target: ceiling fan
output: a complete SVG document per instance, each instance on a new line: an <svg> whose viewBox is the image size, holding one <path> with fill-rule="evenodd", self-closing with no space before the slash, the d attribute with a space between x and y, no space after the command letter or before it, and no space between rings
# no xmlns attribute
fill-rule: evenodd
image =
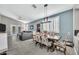
<svg viewBox="0 0 79 59"><path fill-rule="evenodd" d="M36 8L38 7L34 4L32 4L33 9L34 8ZM44 7L47 7L48 5L49 4L44 4Z"/></svg>
<svg viewBox="0 0 79 59"><path fill-rule="evenodd" d="M32 4L33 9L34 8L36 8L38 7L34 4Z"/></svg>

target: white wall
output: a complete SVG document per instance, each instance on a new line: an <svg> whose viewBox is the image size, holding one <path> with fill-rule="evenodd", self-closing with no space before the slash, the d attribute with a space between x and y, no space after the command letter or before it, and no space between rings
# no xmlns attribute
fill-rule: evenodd
<svg viewBox="0 0 79 59"><path fill-rule="evenodd" d="M79 9L77 10L75 10L75 25L76 27L75 26L76 30L79 30Z"/></svg>
<svg viewBox="0 0 79 59"><path fill-rule="evenodd" d="M75 25L74 30L79 30L79 9L74 9L74 13L75 11L73 18L74 16L74 27ZM79 37L75 36L74 37L74 41L73 39L74 45L74 50L76 54L79 54Z"/></svg>
<svg viewBox="0 0 79 59"><path fill-rule="evenodd" d="M25 29L27 32L29 27L28 26L30 25L26 24L25 25Z"/></svg>
<svg viewBox="0 0 79 59"><path fill-rule="evenodd" d="M6 32L8 34L8 47L9 49L12 49L12 43L13 43L13 39L16 38L16 35L13 35L11 34L11 25L15 25L16 27L18 27L18 25L22 27L22 24L24 24L24 23L16 20L13 20L13 19L4 16L0 16L0 23L2 23L6 25ZM15 39L15 40L17 40ZM17 31L17 30L16 30Z"/></svg>
<svg viewBox="0 0 79 59"><path fill-rule="evenodd" d="M10 34L11 29L11 25L16 25L16 26L20 25L20 27L23 23L19 21L15 20L12 19L4 16L0 16L0 23L2 23L6 25L6 30L7 34L11 35Z"/></svg>

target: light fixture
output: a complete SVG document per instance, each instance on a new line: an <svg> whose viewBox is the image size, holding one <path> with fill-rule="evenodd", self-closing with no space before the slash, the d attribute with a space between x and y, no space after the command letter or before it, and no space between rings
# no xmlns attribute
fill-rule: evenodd
<svg viewBox="0 0 79 59"><path fill-rule="evenodd" d="M42 24L42 29L43 29L43 31L47 31L50 32L50 23L52 22L48 20L48 14L47 14L48 12L47 11L48 8L47 8L48 7L48 4L46 4L44 5L44 20L41 23ZM43 27L45 27L43 28ZM44 29L44 28L46 28Z"/></svg>
<svg viewBox="0 0 79 59"><path fill-rule="evenodd" d="M44 11L45 21L48 21L47 12L47 8L48 4L45 4L44 7Z"/></svg>
<svg viewBox="0 0 79 59"><path fill-rule="evenodd" d="M41 23L50 23L52 21L48 21L47 10L48 4L45 4L44 7L44 22Z"/></svg>

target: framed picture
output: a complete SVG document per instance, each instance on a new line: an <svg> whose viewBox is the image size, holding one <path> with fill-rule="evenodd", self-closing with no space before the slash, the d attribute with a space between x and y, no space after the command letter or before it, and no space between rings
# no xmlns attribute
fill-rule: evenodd
<svg viewBox="0 0 79 59"><path fill-rule="evenodd" d="M30 29L33 30L34 28L33 24L32 26L31 24Z"/></svg>

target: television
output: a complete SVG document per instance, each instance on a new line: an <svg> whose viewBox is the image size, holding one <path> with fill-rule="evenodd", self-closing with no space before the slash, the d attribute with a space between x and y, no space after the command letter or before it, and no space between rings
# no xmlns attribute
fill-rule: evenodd
<svg viewBox="0 0 79 59"><path fill-rule="evenodd" d="M5 32L6 30L6 25L5 24L1 24L0 22L0 32Z"/></svg>

